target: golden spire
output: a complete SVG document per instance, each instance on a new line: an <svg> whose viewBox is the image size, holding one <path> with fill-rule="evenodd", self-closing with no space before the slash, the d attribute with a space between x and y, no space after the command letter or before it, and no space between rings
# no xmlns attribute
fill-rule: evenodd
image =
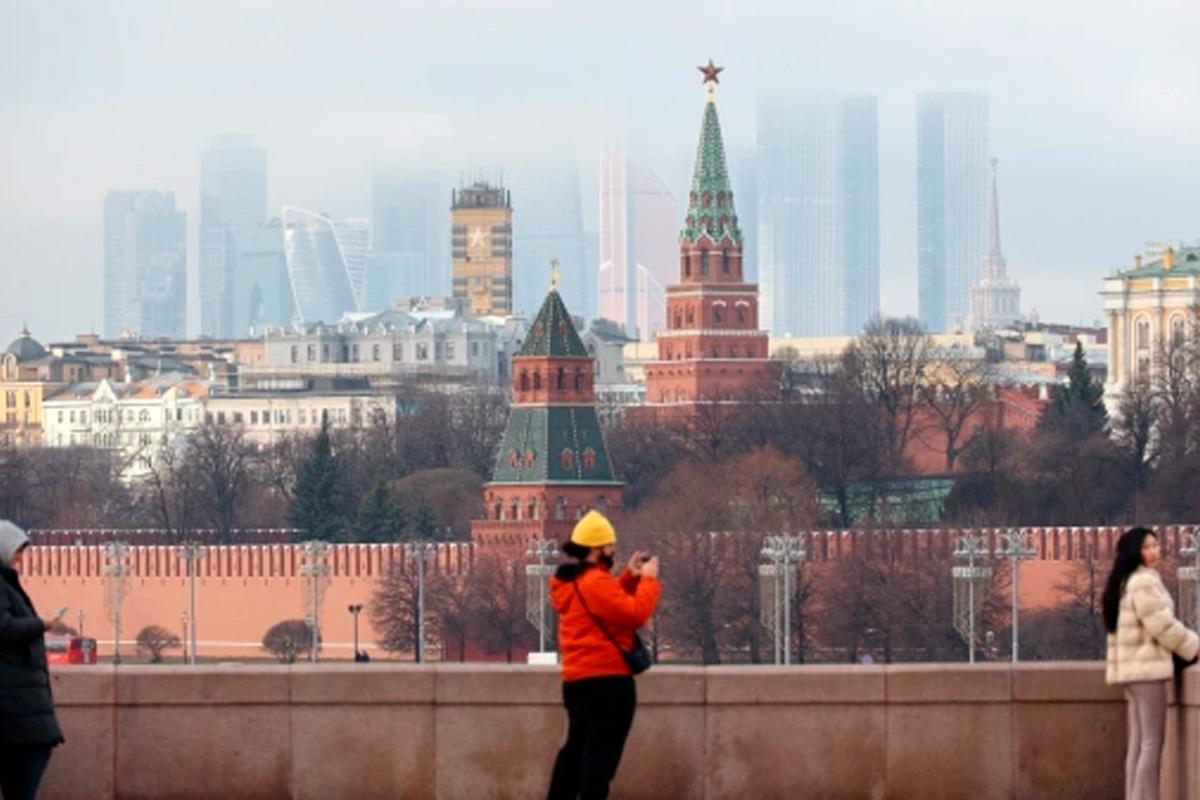
<svg viewBox="0 0 1200 800"><path fill-rule="evenodd" d="M553 258L550 260L551 272L551 291L557 291L561 275L559 268L559 263L557 259Z"/></svg>

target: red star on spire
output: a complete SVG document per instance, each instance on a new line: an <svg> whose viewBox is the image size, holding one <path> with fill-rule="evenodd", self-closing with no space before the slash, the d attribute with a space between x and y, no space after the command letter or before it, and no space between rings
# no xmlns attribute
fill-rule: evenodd
<svg viewBox="0 0 1200 800"><path fill-rule="evenodd" d="M702 72L703 76L703 83L708 84L715 84L719 83L719 79L718 75L725 67L715 65L714 61L710 58L707 65L697 67L698 70Z"/></svg>

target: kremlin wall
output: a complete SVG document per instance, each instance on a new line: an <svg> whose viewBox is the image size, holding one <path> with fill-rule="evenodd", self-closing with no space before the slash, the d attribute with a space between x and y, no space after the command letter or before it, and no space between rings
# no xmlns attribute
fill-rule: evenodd
<svg viewBox="0 0 1200 800"><path fill-rule="evenodd" d="M267 628L284 619L305 617L312 584L298 572L303 560L300 544L249 544L207 547L207 556L199 561L196 582L199 650L201 657L236 660L268 657L259 644ZM320 615L323 660L352 659L352 619L346 606L359 603L369 606L359 619L361 646L375 659L392 657L411 660L411 652L391 656L378 648L368 611L378 580L392 569L410 569L401 544L338 544L331 547ZM105 555L101 544L72 545L40 544L30 548L22 581L43 614L68 604L67 624L78 628L78 611L84 611L84 634L97 640L102 657L112 653L113 626L106 611ZM156 623L182 635L181 613L188 609L187 565L169 545L130 546L129 571L124 590L122 648L132 656L136 634L144 626ZM1105 572L1121 528L1049 528L1029 528L1038 556L1022 565L1020 604L1024 610L1047 608L1061 601L1056 588L1094 551ZM988 534L992 549L997 530L883 530L808 531L808 558L804 570L816 570L818 582L832 564L857 552L871 555L889 541L898 545L905 559L947 558L960 532ZM453 573L472 569L477 553L476 546L464 542L442 544L433 569ZM87 542L110 537L113 532L34 531L34 542L66 539ZM1200 525L1159 528L1167 557L1178 552L1188 533L1200 532ZM435 647L429 658L439 658Z"/></svg>

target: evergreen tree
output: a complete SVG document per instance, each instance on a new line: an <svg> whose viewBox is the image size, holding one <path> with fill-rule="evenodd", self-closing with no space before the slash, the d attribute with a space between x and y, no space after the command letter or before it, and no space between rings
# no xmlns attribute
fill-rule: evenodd
<svg viewBox="0 0 1200 800"><path fill-rule="evenodd" d="M290 523L301 530L300 536L304 539L337 540L344 528L344 523L338 481L341 465L333 451L326 420L313 442L311 454L297 472L294 496L289 513Z"/></svg>
<svg viewBox="0 0 1200 800"><path fill-rule="evenodd" d="M357 539L364 542L388 542L402 540L407 521L403 508L396 502L386 482L381 480L374 487L364 498L359 510L356 522L354 527Z"/></svg>
<svg viewBox="0 0 1200 800"><path fill-rule="evenodd" d="M423 495L418 495L414 500L406 516L409 522L409 531L412 536L419 539L430 540L438 538L438 518Z"/></svg>
<svg viewBox="0 0 1200 800"><path fill-rule="evenodd" d="M1056 386L1051 404L1046 407L1039 422L1039 427L1045 431L1061 433L1071 441L1083 441L1104 433L1108 423L1108 416L1103 401L1103 386L1092 377L1083 352L1082 343L1077 341L1067 386Z"/></svg>

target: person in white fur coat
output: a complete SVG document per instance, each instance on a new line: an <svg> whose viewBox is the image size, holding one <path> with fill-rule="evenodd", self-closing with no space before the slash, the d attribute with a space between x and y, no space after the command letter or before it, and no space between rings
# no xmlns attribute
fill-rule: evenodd
<svg viewBox="0 0 1200 800"><path fill-rule="evenodd" d="M1159 771L1165 731L1167 703L1167 681L1173 677L1175 669L1173 654L1186 663L1195 661L1200 648L1200 638L1176 619L1172 598L1155 568L1160 560L1160 547L1156 533L1147 528L1137 527L1125 532L1118 541L1114 563L1103 597L1103 613L1107 634L1107 684L1124 685L1127 702L1129 739L1127 750L1125 796L1127 800L1159 800Z"/></svg>

